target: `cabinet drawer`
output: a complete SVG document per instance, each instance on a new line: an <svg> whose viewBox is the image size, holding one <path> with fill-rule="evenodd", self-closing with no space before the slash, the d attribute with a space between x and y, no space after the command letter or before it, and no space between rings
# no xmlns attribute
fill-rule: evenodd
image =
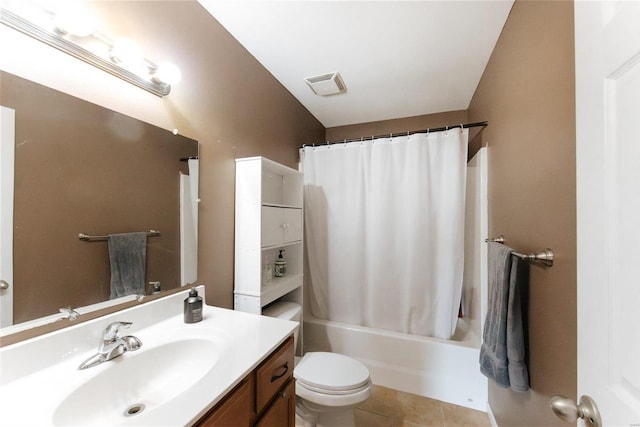
<svg viewBox="0 0 640 427"><path fill-rule="evenodd" d="M277 350L261 365L256 369L256 413L260 413L272 398L289 380L293 378L294 360L293 337L289 337L287 341Z"/></svg>

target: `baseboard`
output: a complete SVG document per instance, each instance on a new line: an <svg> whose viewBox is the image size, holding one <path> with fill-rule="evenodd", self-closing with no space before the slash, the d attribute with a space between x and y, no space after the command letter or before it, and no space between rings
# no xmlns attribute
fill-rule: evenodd
<svg viewBox="0 0 640 427"><path fill-rule="evenodd" d="M489 417L491 425L494 427L498 427L498 424L496 420L492 411L492 409L489 403L487 403L487 413Z"/></svg>

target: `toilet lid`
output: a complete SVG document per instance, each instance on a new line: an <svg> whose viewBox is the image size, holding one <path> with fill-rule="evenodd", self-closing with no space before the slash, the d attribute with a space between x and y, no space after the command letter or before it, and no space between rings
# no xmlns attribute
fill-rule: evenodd
<svg viewBox="0 0 640 427"><path fill-rule="evenodd" d="M304 355L294 370L294 376L296 380L314 388L330 391L343 391L357 389L366 385L369 381L369 372L366 366L359 361L343 355L325 352L312 352Z"/></svg>

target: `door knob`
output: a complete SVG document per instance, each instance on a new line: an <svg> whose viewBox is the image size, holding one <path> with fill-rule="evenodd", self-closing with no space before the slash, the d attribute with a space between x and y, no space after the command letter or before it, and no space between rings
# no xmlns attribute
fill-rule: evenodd
<svg viewBox="0 0 640 427"><path fill-rule="evenodd" d="M5 290L9 288L9 283L4 280L0 280L0 290Z"/></svg>
<svg viewBox="0 0 640 427"><path fill-rule="evenodd" d="M561 419L568 422L574 423L578 418L582 418L585 422L587 426L598 427L602 427L602 422L599 410L593 399L586 395L581 396L578 406L570 399L564 396L556 395L551 398L550 406L555 415Z"/></svg>

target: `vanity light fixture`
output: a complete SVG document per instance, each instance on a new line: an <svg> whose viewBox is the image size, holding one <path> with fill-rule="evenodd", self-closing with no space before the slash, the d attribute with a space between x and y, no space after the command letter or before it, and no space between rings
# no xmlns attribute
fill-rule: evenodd
<svg viewBox="0 0 640 427"><path fill-rule="evenodd" d="M48 11L43 11L47 16L48 24L38 19L39 25L22 16L2 7L0 11L0 23L23 33L35 39L58 49L126 81L161 97L168 95L171 90L171 85L178 83L181 78L180 70L174 64L167 62L157 65L144 57L142 49L138 44L129 39L122 39L114 41L92 29L89 20L84 18L76 19ZM102 44L102 49L94 47Z"/></svg>
<svg viewBox="0 0 640 427"><path fill-rule="evenodd" d="M88 37L93 33L94 29L92 19L88 16L77 10L74 11L68 10L54 15L53 22L55 30L61 34L68 34L81 37Z"/></svg>

